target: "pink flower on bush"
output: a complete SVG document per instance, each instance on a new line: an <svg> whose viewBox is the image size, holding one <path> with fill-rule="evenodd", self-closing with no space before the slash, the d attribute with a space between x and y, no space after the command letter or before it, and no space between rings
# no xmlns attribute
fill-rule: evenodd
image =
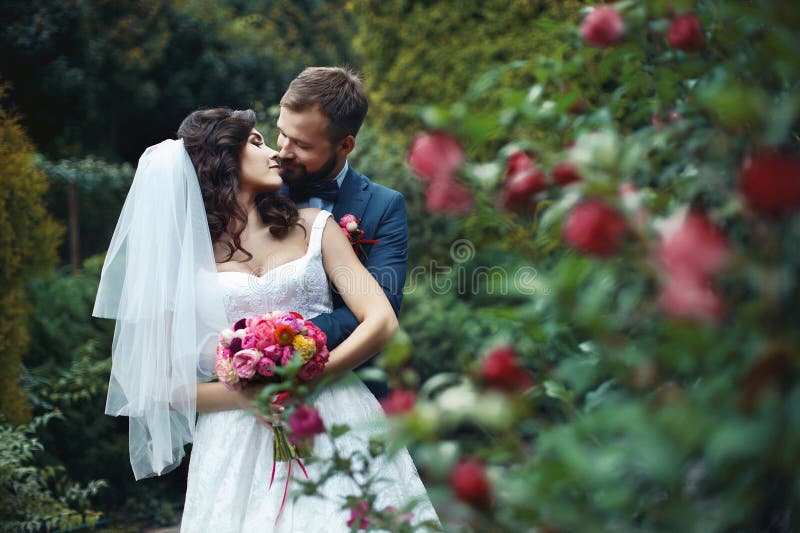
<svg viewBox="0 0 800 533"><path fill-rule="evenodd" d="M676 318L706 321L717 321L724 312L724 303L713 289L713 278L725 268L730 259L730 247L727 240L720 230L703 215L695 212L675 214L663 223L661 228L662 238L657 250L658 260L663 272L662 286L659 301L660 306L665 313Z"/></svg>
<svg viewBox="0 0 800 533"><path fill-rule="evenodd" d="M390 513L396 515L396 519L401 522L411 523L413 519L414 515L411 511L402 515L399 515L399 511L396 507L389 505L384 508L384 513Z"/></svg>
<svg viewBox="0 0 800 533"><path fill-rule="evenodd" d="M409 149L407 160L410 166L417 176L424 180L429 181L452 179L456 170L464 162L464 151L457 139L445 132L432 132L419 135L412 142Z"/></svg>
<svg viewBox="0 0 800 533"><path fill-rule="evenodd" d="M668 41L672 47L681 50L688 52L696 51L702 48L705 44L705 37L701 27L699 21L694 13L687 13L676 16L672 21L668 33Z"/></svg>
<svg viewBox="0 0 800 533"><path fill-rule="evenodd" d="M800 160L793 156L770 150L764 150L748 158L743 165L740 189L750 207L755 211L761 214L775 216L786 215L798 209L800 205Z"/></svg>
<svg viewBox="0 0 800 533"><path fill-rule="evenodd" d="M255 373L257 365L263 356L258 350L252 349L243 349L234 354L232 360L233 366L240 379L251 379Z"/></svg>
<svg viewBox="0 0 800 533"><path fill-rule="evenodd" d="M370 509L368 504L363 500L359 500L356 505L356 507L351 509L350 514L350 519L346 522L347 526L351 528L355 525L358 530L367 529L370 524L369 513Z"/></svg>
<svg viewBox="0 0 800 533"><path fill-rule="evenodd" d="M292 434L289 438L295 444L306 444L313 441L314 436L325 431L324 424L316 408L305 405L300 405L292 413L288 420L288 424L291 430Z"/></svg>
<svg viewBox="0 0 800 533"><path fill-rule="evenodd" d="M595 47L604 48L611 46L619 42L623 34L625 28L625 24L623 18L615 8L608 6L595 7L584 20L581 27L581 35L586 42Z"/></svg>
<svg viewBox="0 0 800 533"><path fill-rule="evenodd" d="M581 252L599 257L609 256L619 248L627 231L627 223L620 213L598 200L589 200L576 205L570 212L564 225L563 234L566 241L573 247Z"/></svg>
<svg viewBox="0 0 800 533"><path fill-rule="evenodd" d="M461 184L452 179L440 179L431 183L428 187L426 194L426 206L429 211L434 212L450 214L465 214L470 212L473 207L473 199L469 190Z"/></svg>
<svg viewBox="0 0 800 533"><path fill-rule="evenodd" d="M698 213L688 213L676 227L665 230L658 248L658 258L663 268L672 275L679 274L684 278L690 276L700 279L708 278L717 274L724 268L730 258L730 247L727 240L720 230L703 215Z"/></svg>
<svg viewBox="0 0 800 533"><path fill-rule="evenodd" d="M416 402L416 394L414 391L401 389L395 389L390 392L388 396L380 401L381 404L386 414L393 415L406 413L412 409Z"/></svg>
<svg viewBox="0 0 800 533"><path fill-rule="evenodd" d="M489 508L491 504L492 494L492 489L488 478L485 472L483 464L474 460L467 459L461 461L454 466L451 472L451 488L458 499L474 507L485 509Z"/></svg>
<svg viewBox="0 0 800 533"><path fill-rule="evenodd" d="M705 322L715 322L723 316L725 308L724 303L714 290L709 279L686 274L681 272L667 274L663 282L659 299L659 305L665 313L675 318L690 320L697 320Z"/></svg>

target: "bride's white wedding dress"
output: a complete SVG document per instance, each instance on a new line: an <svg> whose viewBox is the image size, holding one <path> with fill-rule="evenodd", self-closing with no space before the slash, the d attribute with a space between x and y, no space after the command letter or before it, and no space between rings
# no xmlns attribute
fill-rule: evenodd
<svg viewBox="0 0 800 533"><path fill-rule="evenodd" d="M290 495L276 524L284 489L288 463L278 463L272 489L268 490L273 463L273 431L242 410L199 414L189 468L187 491L181 527L182 532L238 533L275 531L296 533L348 531L349 511L340 509L347 495L356 494L356 485L347 477L340 475L330 479L323 487L324 498L303 496L293 501L291 493L299 484L290 483ZM260 277L238 272L220 272L218 276L224 292L227 318L230 324L243 317L272 310L297 311L307 319L333 310L330 287L322 265L321 244L323 230L330 213L322 210L316 218L310 233L308 250L304 256L267 272ZM338 450L345 457L360 449L367 457L368 438L385 430L385 418L379 403L363 383L352 375L320 390L314 401L327 428L344 423L353 429L335 442ZM428 520L438 520L411 458L405 449L390 460L382 458L372 465L382 480L376 487L378 510L390 505L400 509L410 500L420 501L414 511L413 524ZM315 441L313 452L314 457L329 457L332 453L331 440L320 435ZM307 465L309 478L318 479L322 463ZM292 479L305 479L296 463L292 469Z"/></svg>

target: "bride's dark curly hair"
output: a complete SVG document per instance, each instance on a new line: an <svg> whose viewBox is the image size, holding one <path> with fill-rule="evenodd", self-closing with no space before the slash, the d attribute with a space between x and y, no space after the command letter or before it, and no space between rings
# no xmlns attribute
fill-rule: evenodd
<svg viewBox="0 0 800 533"><path fill-rule="evenodd" d="M240 155L248 140L256 121L255 111L249 110L233 110L226 108L215 108L194 111L183 120L177 133L183 142L197 173L207 216L212 242L217 243L227 234L233 241L224 243L228 249L228 257L221 262L230 261L237 250L241 250L250 260L253 256L241 245L241 235L247 223L247 213L236 200L240 162ZM256 205L262 219L269 227L270 233L278 238L285 238L292 226L300 226L298 209L292 200L275 192L260 192L256 197Z"/></svg>

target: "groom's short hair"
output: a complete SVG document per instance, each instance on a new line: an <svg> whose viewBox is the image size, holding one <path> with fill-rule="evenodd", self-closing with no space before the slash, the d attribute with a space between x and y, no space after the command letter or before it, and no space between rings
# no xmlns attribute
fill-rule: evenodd
<svg viewBox="0 0 800 533"><path fill-rule="evenodd" d="M308 67L301 72L290 84L280 102L281 106L296 112L319 106L321 110L330 120L328 128L331 140L336 141L349 135L356 136L367 113L368 103L360 74L347 67Z"/></svg>

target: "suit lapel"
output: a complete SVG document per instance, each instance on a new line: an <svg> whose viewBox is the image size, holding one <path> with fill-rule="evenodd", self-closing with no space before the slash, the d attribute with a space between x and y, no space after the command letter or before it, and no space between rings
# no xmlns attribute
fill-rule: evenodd
<svg viewBox="0 0 800 533"><path fill-rule="evenodd" d="M355 171L354 171L351 166L341 185L337 201L334 205L333 212L334 217L337 221L346 214L352 214L358 219L362 219L365 210L371 194L367 189L368 183L365 178Z"/></svg>

